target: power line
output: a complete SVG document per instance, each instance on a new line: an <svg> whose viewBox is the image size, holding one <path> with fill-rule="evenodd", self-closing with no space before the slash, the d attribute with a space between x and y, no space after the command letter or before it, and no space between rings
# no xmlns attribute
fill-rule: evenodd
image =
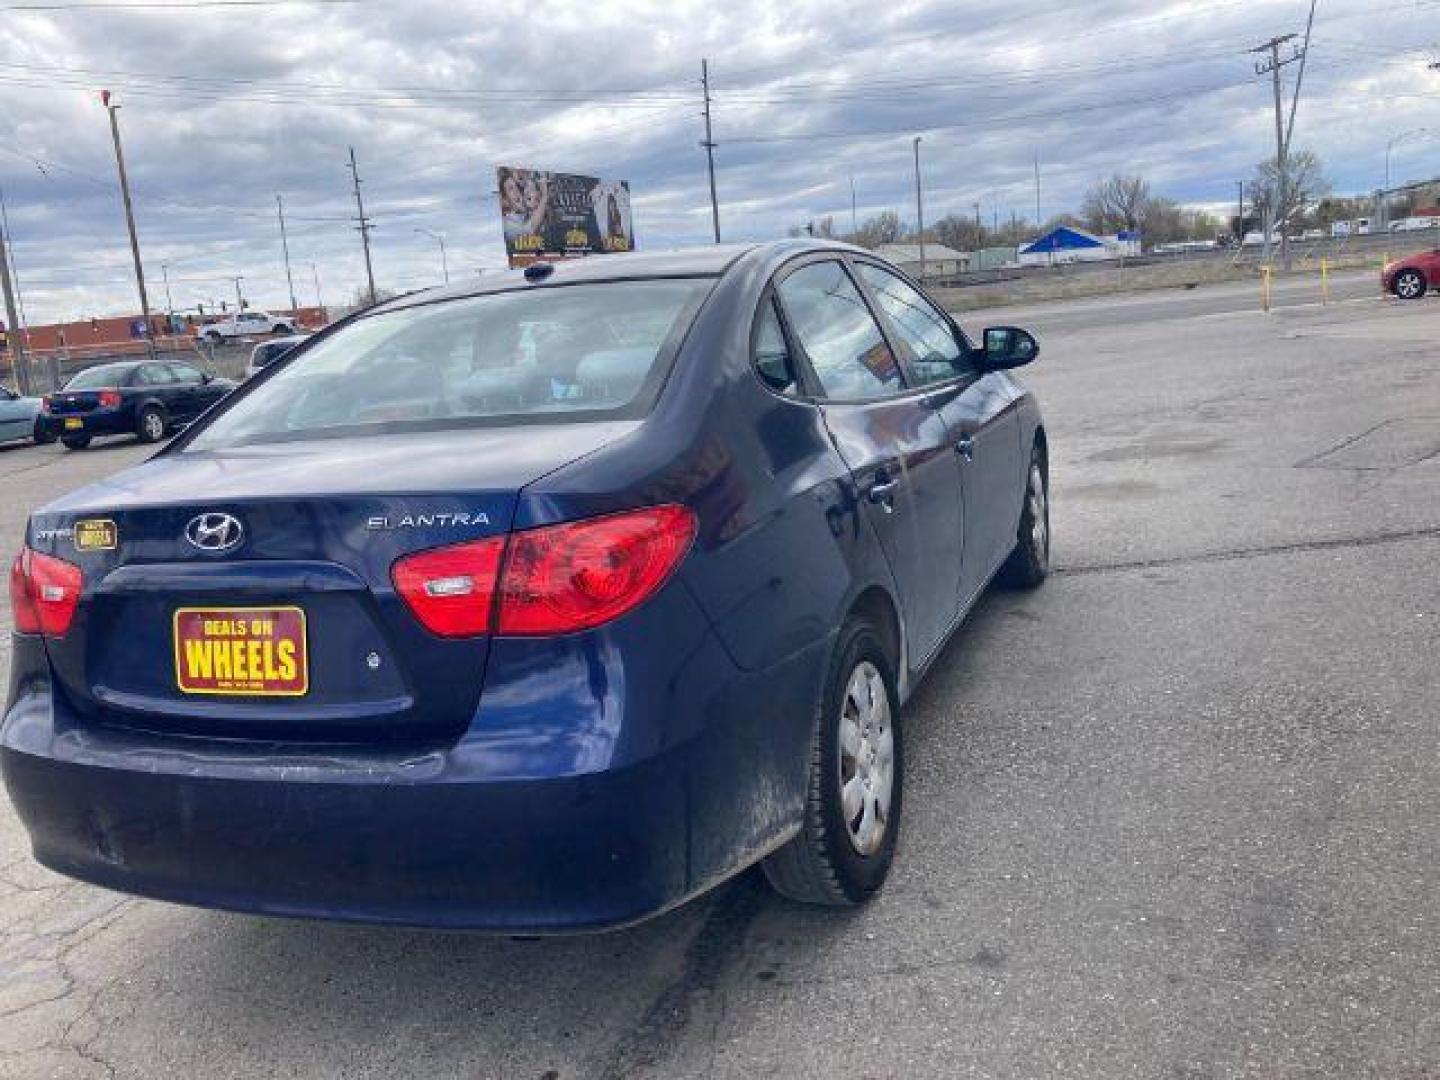
<svg viewBox="0 0 1440 1080"><path fill-rule="evenodd" d="M202 8L220 8L233 7L246 8L300 5L332 5L360 3L364 0L173 0L169 3L162 0L114 0L108 3L97 0L74 0L74 2L21 4L0 4L0 10L23 12L61 12L75 10L175 10Z"/></svg>

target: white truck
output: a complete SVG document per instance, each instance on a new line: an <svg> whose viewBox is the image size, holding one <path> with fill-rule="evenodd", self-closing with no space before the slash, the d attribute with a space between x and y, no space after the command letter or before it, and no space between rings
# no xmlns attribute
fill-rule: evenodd
<svg viewBox="0 0 1440 1080"><path fill-rule="evenodd" d="M289 335L295 333L296 321L290 316L275 316L263 311L247 311L233 314L225 318L199 326L197 337L214 342L274 334Z"/></svg>

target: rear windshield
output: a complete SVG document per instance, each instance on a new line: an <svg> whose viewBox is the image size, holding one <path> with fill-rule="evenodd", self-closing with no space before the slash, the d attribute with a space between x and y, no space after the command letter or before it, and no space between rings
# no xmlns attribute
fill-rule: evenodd
<svg viewBox="0 0 1440 1080"><path fill-rule="evenodd" d="M235 445L438 427L613 418L639 415L649 408L674 348L714 279L654 279L530 289L420 305L363 317L312 345L216 416L184 449L197 451Z"/></svg>
<svg viewBox="0 0 1440 1080"><path fill-rule="evenodd" d="M131 371L133 366L112 364L89 368L75 375L65 386L65 390L87 390L116 387L122 385Z"/></svg>

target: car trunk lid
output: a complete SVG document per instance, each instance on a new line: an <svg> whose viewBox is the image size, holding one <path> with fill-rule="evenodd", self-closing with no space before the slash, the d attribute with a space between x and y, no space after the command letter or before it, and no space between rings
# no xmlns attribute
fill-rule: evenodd
<svg viewBox="0 0 1440 1080"><path fill-rule="evenodd" d="M191 735L299 741L420 739L459 734L472 716L480 694L489 645L487 637L444 639L426 630L394 590L390 570L397 559L416 551L507 534L523 486L624 433L629 423L491 429L258 446L195 454L172 452L51 506L31 520L31 546L81 565L85 578L81 605L66 636L46 642L61 691L81 716L97 722Z"/></svg>

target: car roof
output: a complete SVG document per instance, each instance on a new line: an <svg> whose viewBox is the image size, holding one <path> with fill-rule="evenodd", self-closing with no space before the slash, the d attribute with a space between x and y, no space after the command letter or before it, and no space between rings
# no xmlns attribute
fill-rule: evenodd
<svg viewBox="0 0 1440 1080"><path fill-rule="evenodd" d="M810 250L862 251L852 245L804 238L757 243L720 244L652 251L608 254L551 262L553 269L541 282L530 282L521 268L486 271L477 279L461 285L419 291L382 303L374 311L393 310L449 299L455 299L525 288L547 287L588 282L628 280L662 277L719 276L747 256L778 262Z"/></svg>

